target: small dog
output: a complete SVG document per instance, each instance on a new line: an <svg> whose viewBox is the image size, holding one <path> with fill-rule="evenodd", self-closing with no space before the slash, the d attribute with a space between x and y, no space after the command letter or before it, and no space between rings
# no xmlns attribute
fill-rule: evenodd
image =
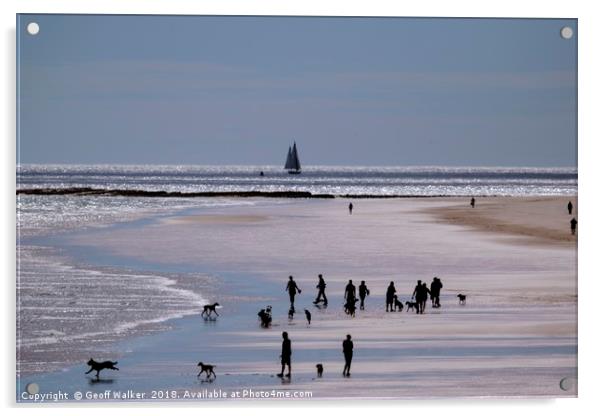
<svg viewBox="0 0 602 416"><path fill-rule="evenodd" d="M355 317L355 313L357 308L356 305L356 303L360 300L358 299L354 299L353 301L351 300L347 301L344 306L344 309L347 314L353 317Z"/></svg>
<svg viewBox="0 0 602 416"><path fill-rule="evenodd" d="M216 307L220 306L220 304L216 302L217 303L212 304L208 304L203 306L203 311L201 314L201 316L205 315L209 318L211 314L214 313L218 316L220 316L219 315L216 310Z"/></svg>
<svg viewBox="0 0 602 416"><path fill-rule="evenodd" d="M466 304L466 298L467 296L463 294L458 294L457 296L459 299L459 304L464 305Z"/></svg>
<svg viewBox="0 0 602 416"><path fill-rule="evenodd" d="M215 380L216 376L216 375L214 371L214 365L204 364L203 362L199 362L197 366L201 367L201 371L198 373L197 377L201 377L200 376L204 371L208 377L205 378L209 379L211 375L213 375Z"/></svg>
<svg viewBox="0 0 602 416"><path fill-rule="evenodd" d="M307 321L310 326L311 323L311 313L306 309L304 309L305 314Z"/></svg>
<svg viewBox="0 0 602 416"><path fill-rule="evenodd" d="M402 312L403 310L403 304L400 300L399 302L398 298L396 294L394 297L394 306L397 311Z"/></svg>
<svg viewBox="0 0 602 416"><path fill-rule="evenodd" d="M323 371L323 365L320 363L316 365L317 371L317 377L322 377Z"/></svg>
<svg viewBox="0 0 602 416"><path fill-rule="evenodd" d="M292 320L294 317L295 311L294 307L291 307L288 312L288 316L289 320Z"/></svg>
<svg viewBox="0 0 602 416"><path fill-rule="evenodd" d="M99 378L99 374L101 370L106 369L119 370L115 365L119 363L117 362L107 361L101 362L97 362L92 359L92 358L86 363L92 368L84 374L89 374L90 372L95 371L97 372L96 376L97 380Z"/></svg>
<svg viewBox="0 0 602 416"><path fill-rule="evenodd" d="M406 301L406 311L409 312L411 311L409 310L415 310L417 313L418 311L418 303L416 302L412 302Z"/></svg>
<svg viewBox="0 0 602 416"><path fill-rule="evenodd" d="M268 328L271 324L272 320L271 313L271 306L269 306L265 309L261 309L258 314L259 317L261 322L261 326L265 328Z"/></svg>

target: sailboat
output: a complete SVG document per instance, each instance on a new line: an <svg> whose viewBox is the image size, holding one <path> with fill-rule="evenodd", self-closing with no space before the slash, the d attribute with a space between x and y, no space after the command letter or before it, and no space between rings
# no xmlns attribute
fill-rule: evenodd
<svg viewBox="0 0 602 416"><path fill-rule="evenodd" d="M284 169L287 169L289 174L301 174L301 168L296 145L296 141L291 149L290 145L289 147L287 157Z"/></svg>

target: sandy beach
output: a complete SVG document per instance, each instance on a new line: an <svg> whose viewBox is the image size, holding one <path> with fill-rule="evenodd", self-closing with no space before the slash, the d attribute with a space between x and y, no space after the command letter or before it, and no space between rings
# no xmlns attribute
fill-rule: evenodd
<svg viewBox="0 0 602 416"><path fill-rule="evenodd" d="M480 198L473 210L465 198L430 198L379 200L354 200L353 216L348 214L346 200L300 200L216 209L206 208L150 218L139 225L94 230L63 236L62 247L77 247L79 259L98 266L125 265L140 272L200 273L212 276L212 280L178 282L223 305L216 320L203 320L197 313L167 322L171 329L136 338L122 339L106 349L107 359L118 355L122 371L107 375L113 389L199 391L208 388L232 391L246 388L312 392L314 398L354 397L383 398L506 396L576 396L576 389L561 390L560 380L577 378L577 308L576 237L571 235L565 197L529 198ZM417 278L430 283L435 275L443 281L440 310L428 306L425 315L406 312L385 313L384 291L392 280L402 301L410 300ZM42 385L61 385L74 389L103 390L107 387L93 382L82 374L88 368L82 364L36 377ZM350 318L342 310L344 287L350 278L357 285L364 279L371 291L365 310ZM280 371L279 359L282 330L291 334L293 353L293 378L283 381L273 376ZM350 378L342 378L343 358L340 346L346 334L351 334L356 345ZM293 275L303 292L297 297L295 319L287 319L288 299L285 288L288 275ZM326 309L313 306L318 272L325 276L330 303ZM198 360L217 365L218 379L206 384L196 378ZM256 313L268 304L273 306L274 323L271 329L261 329ZM324 364L324 378L315 378L315 363ZM305 307L313 313L312 325L306 324L302 311ZM466 305L458 305L458 293L467 295ZM153 361L153 370L142 364Z"/></svg>

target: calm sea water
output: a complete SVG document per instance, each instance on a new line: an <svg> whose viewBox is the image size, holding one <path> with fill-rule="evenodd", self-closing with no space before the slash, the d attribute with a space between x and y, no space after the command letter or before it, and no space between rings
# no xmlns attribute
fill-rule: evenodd
<svg viewBox="0 0 602 416"><path fill-rule="evenodd" d="M290 175L279 166L208 166L108 165L21 165L17 171L17 189L34 188L56 188L89 187L101 189L118 189L152 191L186 192L255 191L307 191L315 194L354 195L445 196L494 195L517 196L568 195L577 193L577 168L518 168L406 167L351 167L307 166L300 175ZM262 170L265 176L259 176Z"/></svg>

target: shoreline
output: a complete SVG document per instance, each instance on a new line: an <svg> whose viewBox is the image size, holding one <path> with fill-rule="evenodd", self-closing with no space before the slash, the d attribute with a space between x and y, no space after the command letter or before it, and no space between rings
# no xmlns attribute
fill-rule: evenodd
<svg viewBox="0 0 602 416"><path fill-rule="evenodd" d="M493 194L435 194L431 195L409 194L317 194L307 191L217 191L197 192L167 191L155 191L135 189L108 189L85 187L71 187L67 188L25 188L16 190L16 195L39 195L48 196L59 195L82 196L114 196L160 198L208 198L217 197L247 198L320 199L425 199L467 198L471 197L480 198L522 198L545 197L571 197L572 195L519 195Z"/></svg>

